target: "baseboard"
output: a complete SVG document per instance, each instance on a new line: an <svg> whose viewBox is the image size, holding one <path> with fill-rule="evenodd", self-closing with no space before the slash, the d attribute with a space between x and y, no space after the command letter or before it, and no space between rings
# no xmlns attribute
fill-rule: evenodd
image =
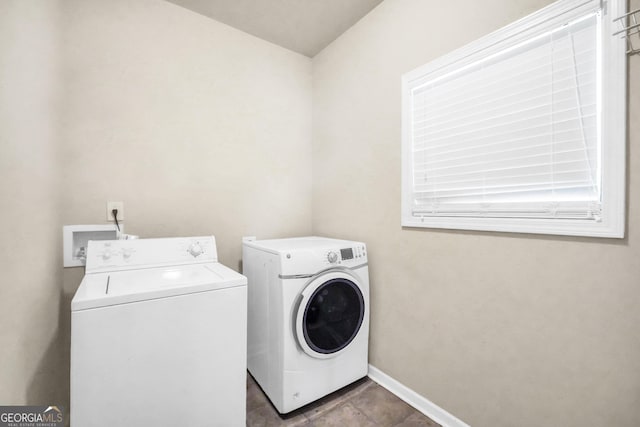
<svg viewBox="0 0 640 427"><path fill-rule="evenodd" d="M444 427L471 427L456 417L432 402L399 382L393 378L371 365L369 365L368 376L374 381L416 409Z"/></svg>

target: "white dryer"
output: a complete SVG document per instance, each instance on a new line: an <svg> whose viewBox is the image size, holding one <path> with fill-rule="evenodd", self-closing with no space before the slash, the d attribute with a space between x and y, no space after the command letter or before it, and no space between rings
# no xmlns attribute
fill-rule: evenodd
<svg viewBox="0 0 640 427"><path fill-rule="evenodd" d="M86 273L72 301L71 366L71 425L77 427L201 426L245 426L246 400L246 278L218 262L215 238L209 237L99 241L90 241L88 247Z"/></svg>
<svg viewBox="0 0 640 427"><path fill-rule="evenodd" d="M369 297L369 280L366 248L365 243L316 237L254 241L244 241L243 246L243 273L248 279L248 369L279 412L287 413L322 397L367 375L368 369Z"/></svg>

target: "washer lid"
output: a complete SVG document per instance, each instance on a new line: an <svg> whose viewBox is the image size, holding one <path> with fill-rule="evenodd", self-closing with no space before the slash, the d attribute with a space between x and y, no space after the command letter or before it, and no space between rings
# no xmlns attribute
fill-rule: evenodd
<svg viewBox="0 0 640 427"><path fill-rule="evenodd" d="M104 273L86 274L72 301L71 308L75 311L87 309L155 299L239 286L246 286L247 281L246 277L219 263L204 263L190 265L174 266Z"/></svg>

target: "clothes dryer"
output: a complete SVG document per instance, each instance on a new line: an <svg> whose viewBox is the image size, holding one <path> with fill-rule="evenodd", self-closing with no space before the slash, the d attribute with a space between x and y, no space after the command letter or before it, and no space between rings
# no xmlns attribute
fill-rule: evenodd
<svg viewBox="0 0 640 427"><path fill-rule="evenodd" d="M243 245L243 273L248 279L248 369L280 413L287 413L322 397L367 375L368 369L369 295L369 280L366 245L360 242L314 237L253 241L245 241Z"/></svg>

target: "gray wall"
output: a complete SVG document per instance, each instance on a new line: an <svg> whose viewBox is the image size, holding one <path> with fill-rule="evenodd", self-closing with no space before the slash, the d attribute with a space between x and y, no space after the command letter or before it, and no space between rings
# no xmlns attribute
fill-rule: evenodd
<svg viewBox="0 0 640 427"><path fill-rule="evenodd" d="M242 235L267 237L311 234L311 60L175 5L159 0L78 0L48 1L3 0L0 4L0 136L2 251L2 279L0 305L0 403L61 404L68 408L70 301L83 275L83 268L62 269L62 224L105 224L107 200L125 202L125 231L147 237L214 234L218 241L220 261L239 270Z"/></svg>
<svg viewBox="0 0 640 427"><path fill-rule="evenodd" d="M316 234L367 241L370 259L372 313L370 363L475 427L550 426L640 426L640 231L637 225L640 214L639 92L640 56L630 58L630 127L628 232L626 239L618 240L401 228L400 223L400 79L402 74L549 4L547 0L430 1L418 0L386 0L314 59L313 204L313 229Z"/></svg>
<svg viewBox="0 0 640 427"><path fill-rule="evenodd" d="M126 231L143 237L217 234L221 261L238 268L241 255L241 236L249 234L264 236L291 235L311 232L311 174L311 60L168 2L153 0L64 0L65 56L65 90L62 158L64 162L62 216L66 224L105 223L107 200L124 201Z"/></svg>
<svg viewBox="0 0 640 427"><path fill-rule="evenodd" d="M59 133L60 51L60 33L57 1L37 2L2 0L0 4L0 258L2 273L0 281L0 404L44 403L65 399L64 392L59 393L60 380L64 389L68 380L58 373L68 372L61 345L61 334L66 333L59 325L62 296L60 255L61 245L58 166Z"/></svg>

